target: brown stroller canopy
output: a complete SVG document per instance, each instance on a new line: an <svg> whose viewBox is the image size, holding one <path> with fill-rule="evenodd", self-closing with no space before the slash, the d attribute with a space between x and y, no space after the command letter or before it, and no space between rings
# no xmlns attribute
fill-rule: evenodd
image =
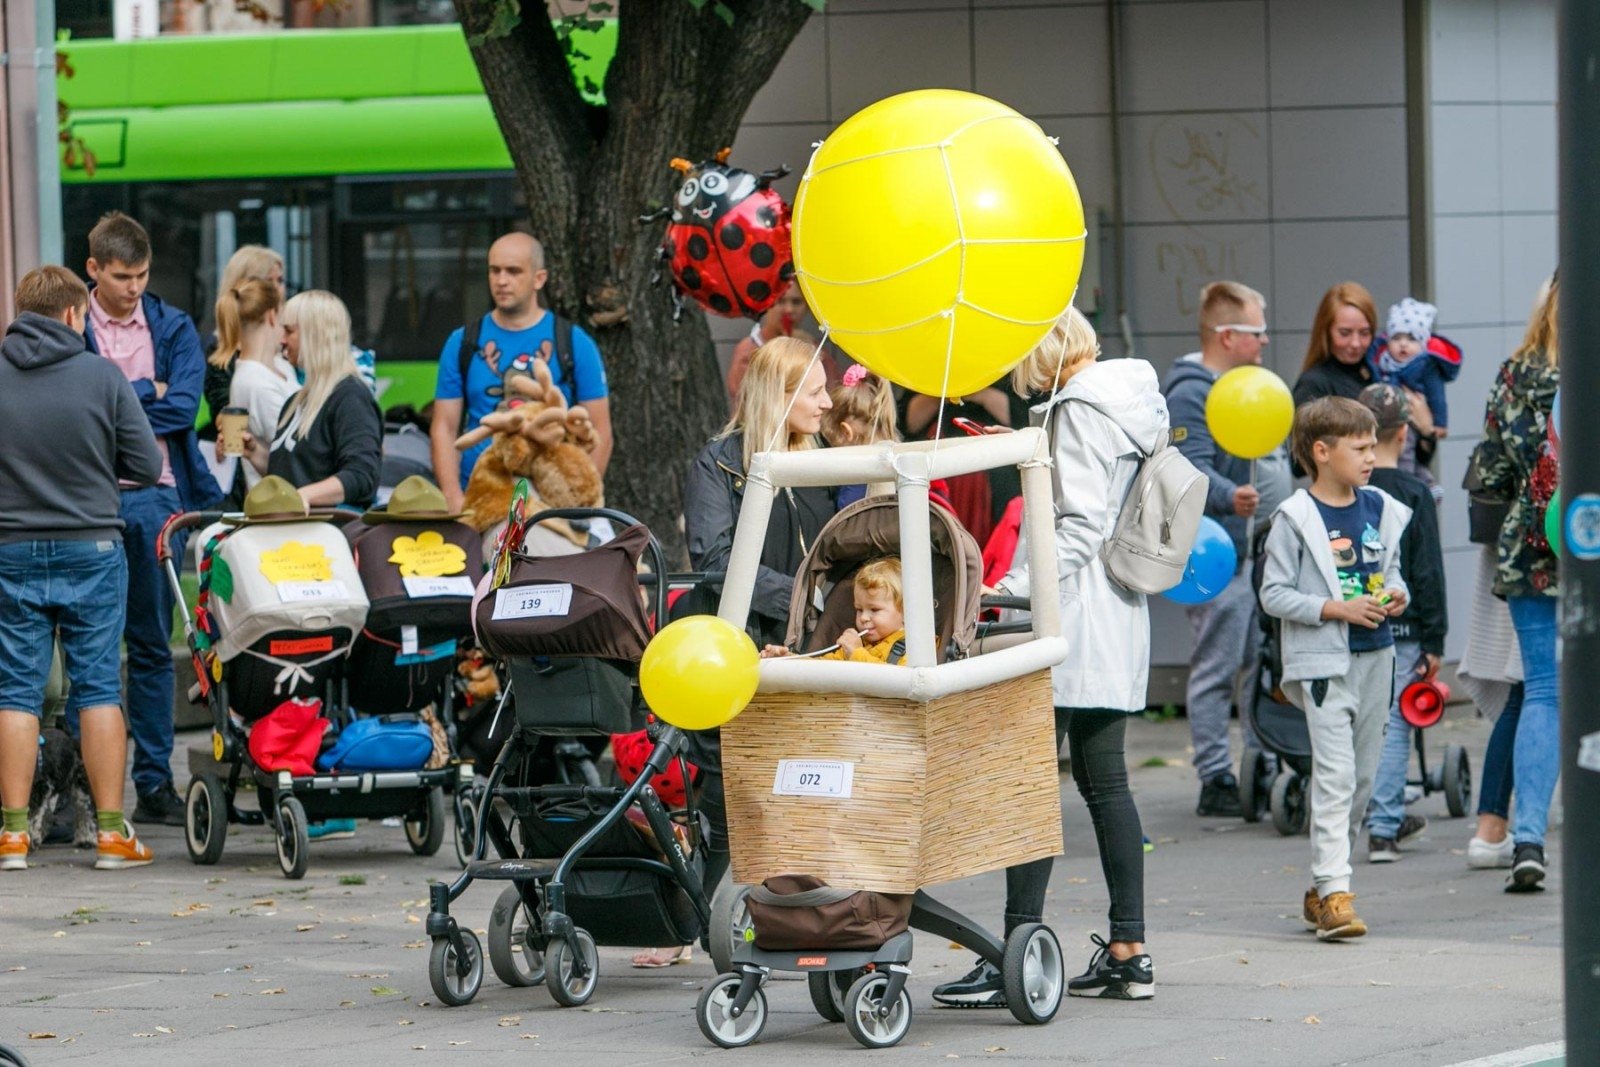
<svg viewBox="0 0 1600 1067"><path fill-rule="evenodd" d="M638 585L638 560L649 542L649 530L640 523L623 529L613 540L578 554L534 558L519 553L514 557L505 588L487 593L474 608L479 638L486 650L496 656L589 656L638 663L650 636L649 620ZM498 591L536 585L571 585L570 605L564 615L493 619Z"/></svg>
<svg viewBox="0 0 1600 1067"><path fill-rule="evenodd" d="M793 588L786 643L802 651L814 651L833 643L841 631L853 625L853 576L860 567L877 558L901 555L898 501L895 496L876 496L860 500L837 513L823 528L801 566ZM943 662L953 644L953 658L964 658L974 639L982 591L982 554L974 538L948 510L929 503L938 662Z"/></svg>

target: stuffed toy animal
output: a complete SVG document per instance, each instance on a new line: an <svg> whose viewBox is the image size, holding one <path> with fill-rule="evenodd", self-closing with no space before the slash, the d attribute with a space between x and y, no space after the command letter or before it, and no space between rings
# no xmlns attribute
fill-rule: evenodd
<svg viewBox="0 0 1600 1067"><path fill-rule="evenodd" d="M492 663L486 660L485 654L480 650L475 650L463 655L457 666L457 672L467 680L466 688L473 705L483 704L495 700L500 694L500 681Z"/></svg>
<svg viewBox="0 0 1600 1067"><path fill-rule="evenodd" d="M603 486L589 454L595 443L593 424L583 407L568 408L564 395L553 385L547 365L535 360L527 373L510 373L505 380L506 393L515 395L505 408L484 415L478 427L457 438L456 449L464 450L491 436L495 439L476 461L465 494L466 521L481 533L505 520L517 478L529 479L536 500L530 502L530 514L545 507L597 507L603 503Z"/></svg>

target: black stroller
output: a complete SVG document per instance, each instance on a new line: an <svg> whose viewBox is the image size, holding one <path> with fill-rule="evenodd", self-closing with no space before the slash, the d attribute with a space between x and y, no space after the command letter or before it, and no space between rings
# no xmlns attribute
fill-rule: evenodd
<svg viewBox="0 0 1600 1067"><path fill-rule="evenodd" d="M487 778L476 812L474 857L453 884L433 884L426 929L433 941L428 970L432 986L443 1005L463 1005L475 997L483 978L483 949L474 933L450 915L449 906L476 879L509 881L492 910L487 932L489 961L499 979L515 987L543 982L560 1006L581 1006L591 998L598 983L598 945L686 944L698 939L708 919L700 851L703 829L691 795L684 810L669 811L649 783L680 755L684 735L669 724L649 723L653 747L644 772L625 789L586 782L549 782L540 744L550 738L585 740L637 729L645 717L636 682L637 665L650 634L650 620L639 592L641 581L653 587L654 618L665 618L665 567L661 548L646 528L626 514L606 509L564 509L542 512L528 520L606 517L621 530L616 539L577 555L540 558L514 553L507 583L488 592L475 609L483 647L508 663L509 682L498 714L513 716L514 725ZM639 576L639 559L647 553L651 575ZM501 858L484 858L490 844Z"/></svg>
<svg viewBox="0 0 1600 1067"><path fill-rule="evenodd" d="M182 612L185 637L198 676L189 698L207 704L213 719L213 757L226 768L222 773L206 770L192 777L186 796L186 845L193 863L211 866L221 858L229 823L272 826L281 872L291 880L304 876L308 861L308 824L325 819L402 817L409 846L419 855L432 855L442 843L445 824L444 788L472 767L451 765L432 770L300 773L262 770L250 753L249 733L275 707L287 699L316 697L331 717L348 722L350 684L346 658L366 619L369 604L348 546L338 527L355 515L340 513L289 516L257 523L219 512L188 512L171 517L158 538L158 554ZM206 603L191 611L185 601L172 539L178 532L198 529L207 540L199 555L206 572ZM236 796L246 775L256 790L257 810L239 809ZM301 570L309 551L313 568Z"/></svg>

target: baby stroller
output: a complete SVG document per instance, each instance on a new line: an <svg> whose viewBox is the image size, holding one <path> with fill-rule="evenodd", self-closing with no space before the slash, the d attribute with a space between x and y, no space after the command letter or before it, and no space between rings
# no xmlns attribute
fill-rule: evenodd
<svg viewBox="0 0 1600 1067"><path fill-rule="evenodd" d="M499 713L513 715L514 727L490 770L476 814L474 857L453 884L433 884L426 929L433 941L428 977L441 1003L455 1007L473 1000L483 980L483 949L474 933L450 915L449 906L475 879L509 881L493 909L487 931L489 961L499 979L515 987L544 982L558 1005L581 1006L592 997L598 982L598 945L686 944L699 937L709 914L702 886L701 824L690 795L683 810L669 811L650 783L680 754L684 736L672 726L650 724L653 747L644 772L626 789L589 782L550 782L538 753L549 738L585 740L636 730L645 718L635 674L651 629L640 589L639 559L648 554L655 618L664 616L665 570L661 548L646 528L624 513L604 509L558 509L529 519L607 517L621 529L615 539L577 555L539 558L514 552L505 584L494 589L492 573L481 586L474 614L481 644L508 663L508 683ZM484 858L491 843L501 858Z"/></svg>
<svg viewBox="0 0 1600 1067"><path fill-rule="evenodd" d="M884 828L899 836L926 815L917 791L942 792L964 749L967 766L985 766L990 798L1028 791L1023 782L1042 782L1036 805L1015 830L1037 854L1059 850L1058 787L1049 722L1047 673L921 705L841 693L820 701L812 694L774 691L721 729L735 870L754 852L761 852L764 865L813 862L828 851L864 857L896 847L875 839ZM713 950L723 930L745 928L696 1006L701 1033L720 1047L739 1047L758 1040L767 1018L765 978L772 969L806 973L812 1006L828 1022L843 1022L853 1038L870 1049L896 1045L910 1028L912 1008L908 984L914 927L969 948L1000 968L1011 1015L1025 1024L1047 1024L1058 1011L1065 985L1060 945L1048 925L1024 924L1003 941L919 889L885 888L895 877L857 890L847 875L821 878L787 876L719 891L710 919ZM900 503L882 495L851 504L826 524L801 566L793 590L787 644L801 652L826 649L852 620L853 576L868 561L900 552ZM928 520L939 662L964 659L972 652L980 609L981 555L974 540L948 511L930 505ZM769 758L775 754L825 757L810 763L822 775L849 759L851 788L860 796L875 790L867 811L830 803L779 809L791 796L778 796L788 760ZM964 737L948 750L923 736L960 733L960 720L999 724L1009 715L1039 725L1025 751L974 751ZM931 823L946 840L936 865L972 861L983 815L951 810ZM829 926L829 909L879 918L810 944L797 942L795 926ZM914 882L936 882L977 871L953 868L924 871ZM775 841L809 834L832 843L817 851ZM918 783L896 786L886 781L891 775ZM873 673L907 668L867 667Z"/></svg>
<svg viewBox="0 0 1600 1067"><path fill-rule="evenodd" d="M438 850L444 827L443 788L461 772L456 768L402 770L318 772L312 764L325 723L320 712L333 709L349 725L346 656L367 618L369 604L348 545L337 525L355 516L343 513L252 518L218 512L187 512L169 518L159 538L158 553L178 603L185 604L173 539L181 531L203 529L195 550L202 574L202 601L183 612L184 634L198 678L189 698L210 708L213 726L213 755L225 772L202 771L191 780L186 799L186 845L193 863L211 865L221 858L229 823L272 826L282 874L298 880L308 868L308 823L325 819L403 817L411 849L424 856ZM298 700L300 754L288 761L295 769L264 770L253 756L249 739L265 722L269 733L276 729L273 709ZM241 810L236 802L241 780L247 777L257 793L258 810Z"/></svg>

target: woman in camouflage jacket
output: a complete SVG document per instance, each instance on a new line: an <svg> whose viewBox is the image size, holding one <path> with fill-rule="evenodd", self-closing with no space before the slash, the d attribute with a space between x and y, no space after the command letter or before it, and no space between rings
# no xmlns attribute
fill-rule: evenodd
<svg viewBox="0 0 1600 1067"><path fill-rule="evenodd" d="M1558 288L1553 277L1542 292L1522 343L1501 368L1488 398L1483 438L1471 459L1476 496L1510 505L1499 536L1495 594L1507 600L1523 657L1525 691L1522 717L1518 723L1513 762L1516 801L1513 869L1508 892L1540 889L1545 873L1544 840L1550 804L1559 769L1559 692L1556 660L1558 559L1544 532L1544 515L1558 482L1558 468L1550 437L1551 412L1559 382L1559 348L1556 328Z"/></svg>

